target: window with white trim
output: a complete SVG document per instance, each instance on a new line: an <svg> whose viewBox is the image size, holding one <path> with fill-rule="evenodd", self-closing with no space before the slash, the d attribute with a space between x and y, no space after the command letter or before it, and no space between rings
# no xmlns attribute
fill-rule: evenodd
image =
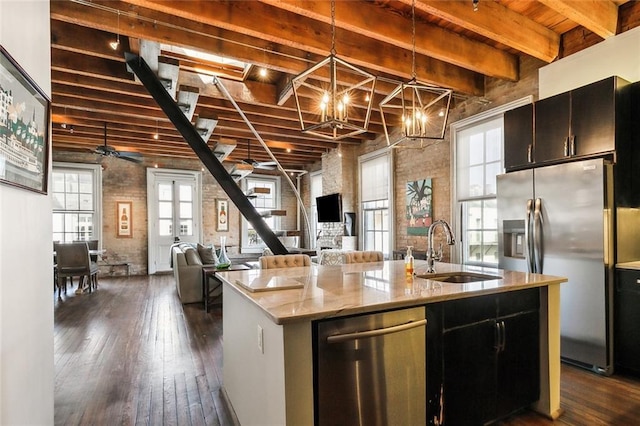
<svg viewBox="0 0 640 426"><path fill-rule="evenodd" d="M362 250L369 250L382 251L388 258L391 252L392 242L392 189L392 159L390 150L385 150L359 157L359 168L361 224L362 235L361 240Z"/></svg>
<svg viewBox="0 0 640 426"><path fill-rule="evenodd" d="M279 229L281 219L277 216L271 216L267 213L271 210L275 210L279 209L280 203L280 177L260 177L252 176L244 179L244 189L248 191L252 188L256 187L269 189L269 194L260 194L254 198L251 198L250 201L260 213L265 215L265 220L268 226L273 230ZM250 223L246 220L242 220L242 242L243 252L260 252L267 246Z"/></svg>
<svg viewBox="0 0 640 426"><path fill-rule="evenodd" d="M496 176L504 172L503 153L504 140L503 131L503 117L505 111L532 102L532 97L527 97L453 124L452 129L455 163L455 210L459 215L455 221L456 232L461 242L460 263L493 267L498 267L498 248Z"/></svg>
<svg viewBox="0 0 640 426"><path fill-rule="evenodd" d="M75 240L101 240L101 167L97 165L69 163L54 163L52 173L52 182L51 189L53 204L53 241L66 242L71 242Z"/></svg>

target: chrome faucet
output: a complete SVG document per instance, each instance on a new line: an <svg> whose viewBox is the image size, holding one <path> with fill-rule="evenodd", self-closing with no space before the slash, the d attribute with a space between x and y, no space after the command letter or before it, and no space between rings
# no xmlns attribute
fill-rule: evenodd
<svg viewBox="0 0 640 426"><path fill-rule="evenodd" d="M446 221L442 220L437 220L431 224L428 230L428 245L426 254L427 266L427 272L432 273L436 271L434 265L436 260L441 260L443 252L441 243L438 252L435 252L433 245L433 234L437 226L441 225L444 230L446 234L447 240L448 245L455 245L455 238L450 226Z"/></svg>

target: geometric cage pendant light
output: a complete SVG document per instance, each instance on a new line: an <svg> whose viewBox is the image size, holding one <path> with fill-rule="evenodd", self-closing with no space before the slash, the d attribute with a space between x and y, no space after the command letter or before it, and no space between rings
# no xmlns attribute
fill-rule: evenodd
<svg viewBox="0 0 640 426"><path fill-rule="evenodd" d="M367 132L370 117L376 80L376 76L370 73L360 69L337 57L335 50L335 5L333 0L331 4L331 25L332 45L330 55L321 61L292 79L292 86L302 132L328 139L337 140Z"/></svg>
<svg viewBox="0 0 640 426"><path fill-rule="evenodd" d="M415 0L412 3L412 40L413 44L412 57L412 78L409 82L400 84L384 99L379 104L386 140L389 147L396 147L401 143L420 141L420 147L425 147L425 141L443 140L452 96L452 90L417 82L415 67ZM389 127L401 127L400 136L392 142L389 133Z"/></svg>

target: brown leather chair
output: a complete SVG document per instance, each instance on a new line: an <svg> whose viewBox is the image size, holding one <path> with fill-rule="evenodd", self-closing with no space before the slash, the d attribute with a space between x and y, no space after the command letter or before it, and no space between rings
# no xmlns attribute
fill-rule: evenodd
<svg viewBox="0 0 640 426"><path fill-rule="evenodd" d="M84 289L86 285L89 292L97 288L98 283L97 276L99 271L96 263L90 261L89 250L87 242L77 242L73 243L65 243L55 244L56 257L57 261L57 275L59 294L60 296L60 290L63 286L66 294L66 279L70 278L72 284L73 277L79 277L78 288L75 293L81 293Z"/></svg>
<svg viewBox="0 0 640 426"><path fill-rule="evenodd" d="M311 260L309 256L304 254L290 254L286 255L279 255L263 256L259 258L260 269L266 269L281 268L305 266L311 266Z"/></svg>

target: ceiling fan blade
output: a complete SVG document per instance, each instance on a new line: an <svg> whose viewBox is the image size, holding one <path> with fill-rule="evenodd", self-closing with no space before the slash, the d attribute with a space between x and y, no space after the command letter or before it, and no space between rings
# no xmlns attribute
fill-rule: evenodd
<svg viewBox="0 0 640 426"><path fill-rule="evenodd" d="M255 164L254 162L254 167L269 170L273 170L277 167L276 166L275 162L256 162Z"/></svg>
<svg viewBox="0 0 640 426"><path fill-rule="evenodd" d="M116 157L125 160L137 163L141 163L143 160L142 156L140 153L134 152L116 151L117 153Z"/></svg>

